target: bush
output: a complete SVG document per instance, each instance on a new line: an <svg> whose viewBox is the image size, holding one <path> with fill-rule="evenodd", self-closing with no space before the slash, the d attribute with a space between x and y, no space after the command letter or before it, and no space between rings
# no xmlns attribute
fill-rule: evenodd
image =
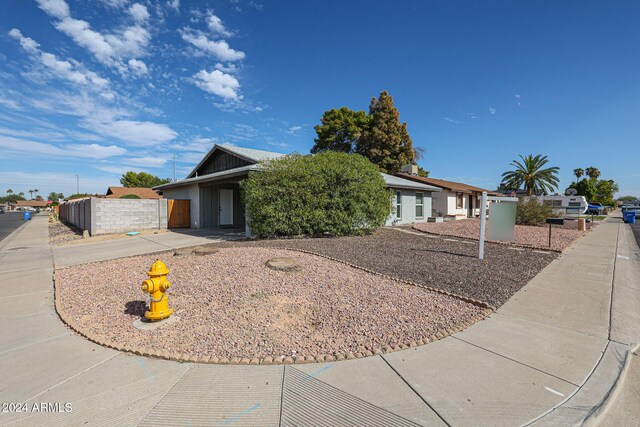
<svg viewBox="0 0 640 427"><path fill-rule="evenodd" d="M304 156L296 154L286 156L263 163L259 171L251 173L249 177L241 183L242 194L249 217L250 226L254 234L264 237L305 235L310 236L327 235L358 235L370 233L385 222L391 211L391 192L386 189L385 182L376 166L360 155L328 151L317 154Z"/></svg>
<svg viewBox="0 0 640 427"><path fill-rule="evenodd" d="M536 225L544 223L547 218L553 217L552 207L541 204L536 199L530 198L526 202L524 198L520 198L517 205L516 218L516 224L521 225Z"/></svg>
<svg viewBox="0 0 640 427"><path fill-rule="evenodd" d="M133 194L128 194L120 197L120 199L139 199L141 198L137 195Z"/></svg>

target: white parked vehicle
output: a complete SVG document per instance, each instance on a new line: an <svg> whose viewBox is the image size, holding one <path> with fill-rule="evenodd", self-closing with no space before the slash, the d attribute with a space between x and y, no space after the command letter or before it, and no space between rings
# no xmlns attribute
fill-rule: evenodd
<svg viewBox="0 0 640 427"><path fill-rule="evenodd" d="M554 214L559 216L570 215L582 215L588 210L588 202L584 196L571 196L553 195L551 196L530 196L534 199L543 204L552 208Z"/></svg>

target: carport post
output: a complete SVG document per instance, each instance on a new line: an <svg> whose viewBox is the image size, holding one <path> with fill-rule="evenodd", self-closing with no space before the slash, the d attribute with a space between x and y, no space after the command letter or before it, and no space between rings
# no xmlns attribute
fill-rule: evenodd
<svg viewBox="0 0 640 427"><path fill-rule="evenodd" d="M486 214L487 192L483 191L481 196L480 215L480 225L479 248L479 259L483 259L484 255L485 230Z"/></svg>

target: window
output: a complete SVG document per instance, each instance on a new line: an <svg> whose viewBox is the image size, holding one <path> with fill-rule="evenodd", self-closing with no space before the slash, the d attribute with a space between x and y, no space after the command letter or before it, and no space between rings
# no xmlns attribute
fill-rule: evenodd
<svg viewBox="0 0 640 427"><path fill-rule="evenodd" d="M415 199L416 201L416 210L415 214L416 218L423 218L424 214L424 202L423 193L416 193Z"/></svg>
<svg viewBox="0 0 640 427"><path fill-rule="evenodd" d="M464 196L462 193L456 193L456 207L457 209L461 209L463 208L463 204Z"/></svg>
<svg viewBox="0 0 640 427"><path fill-rule="evenodd" d="M401 219L402 217L401 212L402 214L401 199L401 191L396 191L396 198L395 202L396 208L396 217L397 219Z"/></svg>

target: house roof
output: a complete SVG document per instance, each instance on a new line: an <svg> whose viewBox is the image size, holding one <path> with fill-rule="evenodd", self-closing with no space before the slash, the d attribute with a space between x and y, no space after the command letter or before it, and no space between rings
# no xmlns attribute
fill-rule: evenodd
<svg viewBox="0 0 640 427"><path fill-rule="evenodd" d="M392 188L413 189L423 190L430 191L442 191L439 187L409 180L399 176L390 175L385 173L380 173L384 179L387 186Z"/></svg>
<svg viewBox="0 0 640 427"><path fill-rule="evenodd" d="M17 207L47 207L47 201L45 200L19 200L14 203L10 203L13 205Z"/></svg>
<svg viewBox="0 0 640 427"><path fill-rule="evenodd" d="M485 191L490 195L497 196L502 196L504 194L463 183L427 177L423 177L402 173L396 173L395 177L401 177L408 180L419 182L435 186L445 190L464 193L481 193Z"/></svg>
<svg viewBox="0 0 640 427"><path fill-rule="evenodd" d="M118 187L112 186L108 188L106 194L106 198L120 198L124 196L131 195L135 195L142 199L156 199L163 198L151 188L129 187Z"/></svg>
<svg viewBox="0 0 640 427"><path fill-rule="evenodd" d="M284 156L285 154L267 151L246 148L225 144L214 144L211 149L193 169L187 176L189 179L194 177L196 172L216 150L223 151L234 155L254 164L259 162Z"/></svg>
<svg viewBox="0 0 640 427"><path fill-rule="evenodd" d="M260 167L256 164L245 166L208 174L197 177L188 178L165 184L153 187L154 190L161 190L169 188L178 187L194 183L198 183L218 180L219 179L232 177L245 174L252 170L256 170Z"/></svg>

